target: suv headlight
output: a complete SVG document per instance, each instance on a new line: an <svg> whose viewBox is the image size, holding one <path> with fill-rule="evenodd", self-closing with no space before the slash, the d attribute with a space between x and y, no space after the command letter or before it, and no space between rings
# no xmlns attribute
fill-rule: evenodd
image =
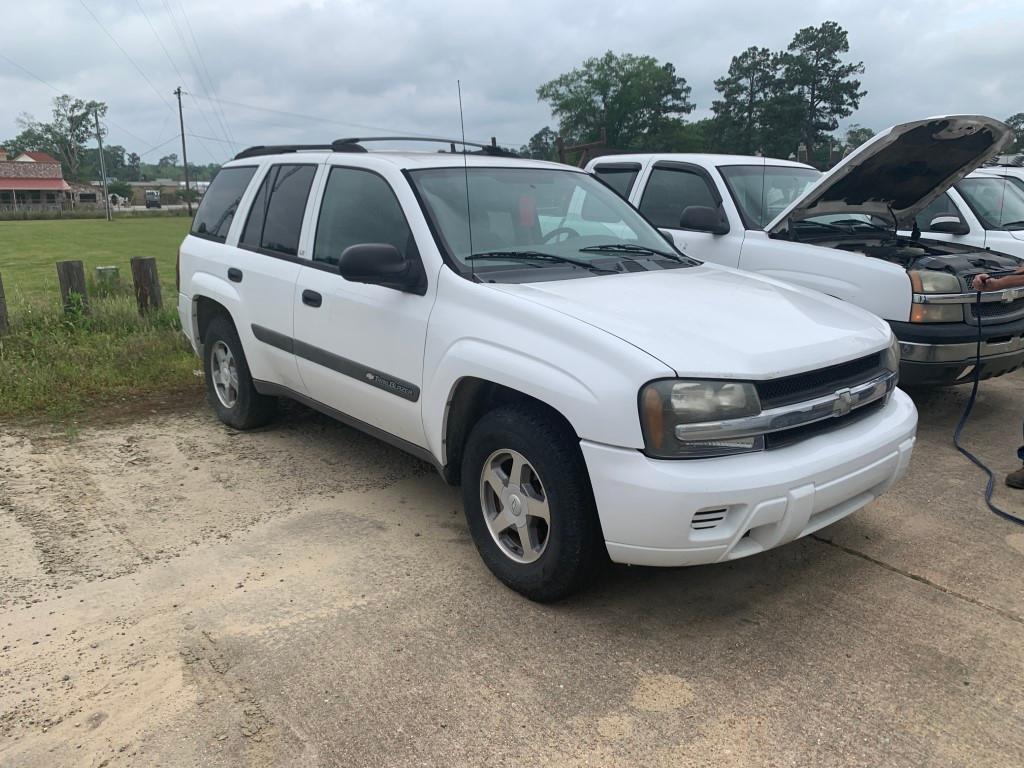
<svg viewBox="0 0 1024 768"><path fill-rule="evenodd" d="M882 364L884 368L891 371L896 374L898 384L898 378L901 358L899 341L894 334L890 346L882 354Z"/></svg>
<svg viewBox="0 0 1024 768"><path fill-rule="evenodd" d="M961 293L963 289L957 276L949 273L932 270L913 270L908 272L914 294L920 295L954 293ZM938 322L960 322L964 320L963 307L959 304L937 304L913 303L911 310L910 321L919 323Z"/></svg>
<svg viewBox="0 0 1024 768"><path fill-rule="evenodd" d="M752 383L729 381L684 380L668 379L651 382L642 389L639 396L641 422L647 454L659 458L693 458L719 456L764 450L764 436L719 439L681 440L676 435L677 425L711 422L759 415L761 408L756 389Z"/></svg>

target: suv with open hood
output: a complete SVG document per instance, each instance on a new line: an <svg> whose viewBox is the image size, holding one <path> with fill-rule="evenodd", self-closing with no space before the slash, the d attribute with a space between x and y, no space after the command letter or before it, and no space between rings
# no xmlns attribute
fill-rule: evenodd
<svg viewBox="0 0 1024 768"><path fill-rule="evenodd" d="M683 154L619 155L593 160L587 168L622 194L689 255L812 288L865 308L888 321L901 343L901 381L910 386L950 384L971 379L974 369L978 321L982 326L982 378L1004 374L1024 365L1024 288L983 293L980 304L970 286L975 274L1017 268L1021 259L976 245L945 242L931 233L953 230L956 220L946 215L929 222L928 238L915 231L898 232L899 222L911 222L956 183L995 154L1012 138L1009 127L994 118L959 114L900 124L872 138L825 175L804 164L758 157Z"/></svg>
<svg viewBox="0 0 1024 768"><path fill-rule="evenodd" d="M474 153L367 151L368 139L350 139L316 147L255 147L223 166L211 184L180 250L178 307L184 331L203 360L209 401L222 421L241 430L267 423L277 397L292 398L378 437L436 466L446 480L461 485L468 528L487 566L503 581L534 599L554 599L584 585L603 558L648 566L724 562L770 549L839 520L877 497L906 470L914 441L917 411L897 385L898 351L886 323L857 307L806 289L692 260L675 249L629 205L582 169L510 157L490 146Z"/></svg>

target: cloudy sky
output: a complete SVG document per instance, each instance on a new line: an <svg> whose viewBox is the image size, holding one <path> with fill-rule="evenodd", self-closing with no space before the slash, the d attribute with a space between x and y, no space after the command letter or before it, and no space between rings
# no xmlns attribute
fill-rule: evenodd
<svg viewBox="0 0 1024 768"><path fill-rule="evenodd" d="M530 0L404 2L394 0L106 0L32 0L5 15L4 45L0 48L0 140L17 133L16 118L23 111L44 119L57 92L108 102L110 139L153 160L178 148L173 88L184 85L190 161L221 161L248 144L330 140L341 136L392 133L458 135L456 79L462 82L467 137L520 145L552 119L545 105L536 101L536 86L607 50L651 55L672 62L693 88L694 118L706 115L714 95L713 80L726 71L731 57L752 44L783 49L798 28L835 19L849 31L852 60L864 60L867 96L851 121L879 129L903 120L941 113L968 112L1004 117L1024 109L1024 1L918 0L885 3L815 0L760 2L665 0L561 2Z"/></svg>

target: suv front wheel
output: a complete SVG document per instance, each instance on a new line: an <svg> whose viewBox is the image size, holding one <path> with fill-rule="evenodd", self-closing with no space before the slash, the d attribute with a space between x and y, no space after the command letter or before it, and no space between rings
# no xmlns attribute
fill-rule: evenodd
<svg viewBox="0 0 1024 768"><path fill-rule="evenodd" d="M236 429L245 430L265 425L274 417L277 399L259 394L255 389L237 331L231 320L220 314L211 321L204 338L204 369L208 400L222 422Z"/></svg>
<svg viewBox="0 0 1024 768"><path fill-rule="evenodd" d="M560 599L583 587L591 579L604 557L604 547L585 464L575 435L541 408L525 405L504 406L484 416L472 429L465 448L462 467L463 502L471 535L486 565L505 584L529 598L542 602Z"/></svg>

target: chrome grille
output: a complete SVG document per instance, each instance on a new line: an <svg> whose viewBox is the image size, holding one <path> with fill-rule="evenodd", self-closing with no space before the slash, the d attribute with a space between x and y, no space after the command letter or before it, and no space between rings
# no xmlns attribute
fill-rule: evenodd
<svg viewBox="0 0 1024 768"><path fill-rule="evenodd" d="M755 383L763 410L801 402L834 392L838 389L860 383L870 379L883 372L881 353L875 353L868 356L825 368L772 380Z"/></svg>

